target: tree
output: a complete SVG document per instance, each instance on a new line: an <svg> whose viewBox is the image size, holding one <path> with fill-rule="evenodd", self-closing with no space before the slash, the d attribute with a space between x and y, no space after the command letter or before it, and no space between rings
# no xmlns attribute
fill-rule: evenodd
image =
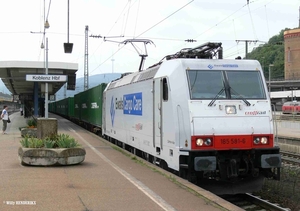
<svg viewBox="0 0 300 211"><path fill-rule="evenodd" d="M269 64L273 64L271 77L273 80L276 79L280 79L284 80L284 31L289 30L289 28L284 28L286 29L281 30L278 35L271 37L267 43L255 48L252 52L247 54L247 58L250 59L254 59L260 61L260 62L262 66L265 77L268 78L269 72Z"/></svg>

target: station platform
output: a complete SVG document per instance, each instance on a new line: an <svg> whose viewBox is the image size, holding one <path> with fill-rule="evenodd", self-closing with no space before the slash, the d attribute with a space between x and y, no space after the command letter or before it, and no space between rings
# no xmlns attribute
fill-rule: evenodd
<svg viewBox="0 0 300 211"><path fill-rule="evenodd" d="M277 121L277 130L278 142L277 142L279 147L282 152L286 152L300 154L300 121Z"/></svg>
<svg viewBox="0 0 300 211"><path fill-rule="evenodd" d="M78 165L54 167L34 167L21 165L18 156L18 150L22 138L18 127L26 126L26 119L18 112L10 116L12 123L8 124L7 134L0 134L0 188L0 211L15 210L72 211L157 211L164 210L169 211L194 211L201 210L209 211L226 210L235 211L242 210L217 196L151 164L145 162L116 147L95 134L89 132L67 120L55 115L49 114L49 118L58 118L58 133L70 134L85 148L86 154L84 162Z"/></svg>
<svg viewBox="0 0 300 211"><path fill-rule="evenodd" d="M280 120L282 121L277 121L277 125L278 137L283 138L299 139L300 141L300 121L288 121Z"/></svg>

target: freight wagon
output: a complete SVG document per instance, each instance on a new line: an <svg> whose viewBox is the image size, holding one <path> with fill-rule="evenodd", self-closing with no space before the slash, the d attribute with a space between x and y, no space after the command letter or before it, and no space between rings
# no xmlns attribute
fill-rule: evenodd
<svg viewBox="0 0 300 211"><path fill-rule="evenodd" d="M53 102L49 104L49 111L65 117L82 126L85 128L98 134L101 134L102 122L102 100L103 102L102 95L104 90L107 84L103 83L99 85L74 95L74 97L70 97L59 101Z"/></svg>

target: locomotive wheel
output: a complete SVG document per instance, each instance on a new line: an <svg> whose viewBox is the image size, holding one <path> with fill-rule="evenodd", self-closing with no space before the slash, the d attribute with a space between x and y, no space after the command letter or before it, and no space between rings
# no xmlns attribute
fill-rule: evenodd
<svg viewBox="0 0 300 211"><path fill-rule="evenodd" d="M142 158L147 161L149 161L149 154L145 152L142 152Z"/></svg>
<svg viewBox="0 0 300 211"><path fill-rule="evenodd" d="M168 166L166 162L163 160L161 160L159 164L162 169L167 170L168 170Z"/></svg>
<svg viewBox="0 0 300 211"><path fill-rule="evenodd" d="M187 179L187 169L180 168L182 169L179 170L179 177L184 178L182 179Z"/></svg>
<svg viewBox="0 0 300 211"><path fill-rule="evenodd" d="M189 173L187 177L188 181L194 184L197 184L197 177L195 173Z"/></svg>

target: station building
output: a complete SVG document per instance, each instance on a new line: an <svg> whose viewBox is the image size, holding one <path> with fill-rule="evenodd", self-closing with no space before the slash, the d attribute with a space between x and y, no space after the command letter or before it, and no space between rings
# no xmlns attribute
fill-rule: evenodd
<svg viewBox="0 0 300 211"><path fill-rule="evenodd" d="M293 29L285 31L284 34L284 38L285 58L285 67L284 71L285 75L285 80L299 80L300 78L300 30L298 27L297 29Z"/></svg>

